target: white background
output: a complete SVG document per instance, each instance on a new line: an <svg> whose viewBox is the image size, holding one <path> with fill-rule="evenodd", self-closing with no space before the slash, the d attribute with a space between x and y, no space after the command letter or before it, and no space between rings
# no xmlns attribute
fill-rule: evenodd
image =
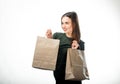
<svg viewBox="0 0 120 84"><path fill-rule="evenodd" d="M55 84L55 82L52 71L49 71L32 68L32 63L34 52L36 40L37 35L45 36L45 33L48 28L51 28L53 31L53 33L58 31L63 32L61 28L61 24L60 20L63 13L70 11L76 11L78 14L79 19L82 38L85 42L85 49L87 64L90 76L90 80L85 80L84 79L83 84L120 84L120 58L119 60L120 52L119 54L120 48L120 33L120 0L0 0L0 84Z"/></svg>

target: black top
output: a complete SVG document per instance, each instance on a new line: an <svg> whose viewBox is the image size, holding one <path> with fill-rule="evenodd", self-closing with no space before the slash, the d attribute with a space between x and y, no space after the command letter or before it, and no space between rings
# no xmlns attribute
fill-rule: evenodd
<svg viewBox="0 0 120 84"><path fill-rule="evenodd" d="M71 48L71 46L72 38L67 37L65 33L63 33L57 32L53 34L53 39L59 39L60 41L59 49L58 54L58 59L57 63L60 64L66 64L66 63L67 49L70 48ZM80 39L79 45L80 47L79 48L80 50L84 50L84 42L81 40Z"/></svg>
<svg viewBox="0 0 120 84"><path fill-rule="evenodd" d="M68 37L67 37L65 33L61 33L58 32L54 33L53 38L54 39L59 39L60 41L59 49L57 59L56 68L54 72L54 76L56 80L56 84L60 82L61 81L66 81L65 78L65 70L66 64L67 50L69 48L71 48L71 44L73 39ZM84 42L81 40L80 39L79 46L81 46L77 49L84 50ZM72 83L69 84L81 84L81 81L77 82L79 81L75 81Z"/></svg>

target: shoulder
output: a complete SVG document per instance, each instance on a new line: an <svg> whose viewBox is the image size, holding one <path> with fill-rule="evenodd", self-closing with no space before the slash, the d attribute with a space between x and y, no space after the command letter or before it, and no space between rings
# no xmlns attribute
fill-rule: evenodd
<svg viewBox="0 0 120 84"><path fill-rule="evenodd" d="M64 35L64 33L60 32L55 32L53 35L53 39L56 39Z"/></svg>
<svg viewBox="0 0 120 84"><path fill-rule="evenodd" d="M79 44L80 46L80 50L85 50L85 42L82 40L81 39Z"/></svg>

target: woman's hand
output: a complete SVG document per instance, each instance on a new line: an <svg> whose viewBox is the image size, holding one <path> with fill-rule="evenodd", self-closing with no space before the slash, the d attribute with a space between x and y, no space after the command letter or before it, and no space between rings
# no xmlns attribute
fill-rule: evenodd
<svg viewBox="0 0 120 84"><path fill-rule="evenodd" d="M49 28L46 32L46 37L48 38L52 38L52 30L50 29Z"/></svg>
<svg viewBox="0 0 120 84"><path fill-rule="evenodd" d="M72 49L77 49L79 46L78 42L75 40L73 40L72 43Z"/></svg>

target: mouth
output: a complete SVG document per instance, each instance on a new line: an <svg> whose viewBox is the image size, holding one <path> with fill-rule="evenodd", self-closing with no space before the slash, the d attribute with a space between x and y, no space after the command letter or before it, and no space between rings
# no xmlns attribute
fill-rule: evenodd
<svg viewBox="0 0 120 84"><path fill-rule="evenodd" d="M67 29L62 29L65 31L67 31Z"/></svg>

